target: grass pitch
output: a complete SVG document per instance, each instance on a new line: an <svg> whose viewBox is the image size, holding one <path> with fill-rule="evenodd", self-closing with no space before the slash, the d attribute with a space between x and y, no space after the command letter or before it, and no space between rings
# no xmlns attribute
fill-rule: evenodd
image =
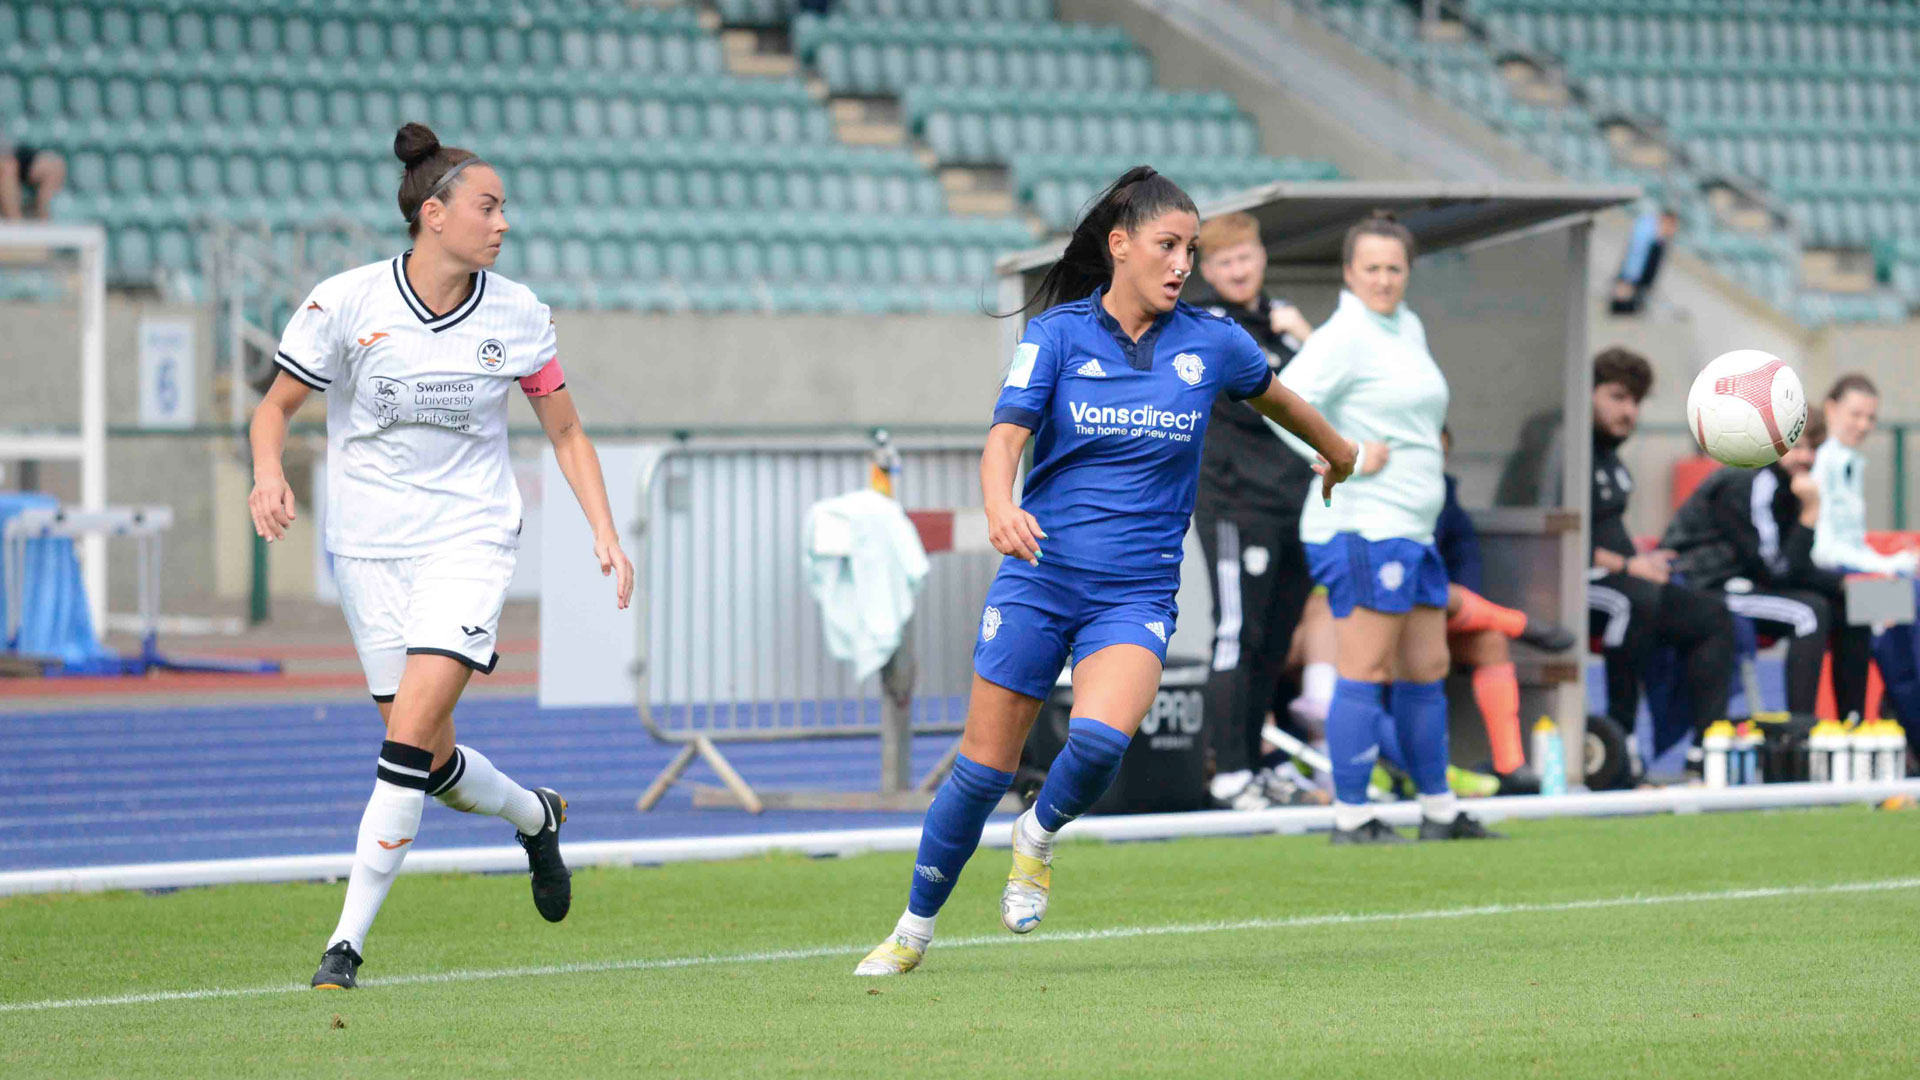
<svg viewBox="0 0 1920 1080"><path fill-rule="evenodd" d="M539 920L520 876L403 876L370 937L361 990L337 994L303 989L335 919L344 885L234 886L167 893L16 897L0 904L0 1076L654 1076L1389 1077L1914 1077L1920 1066L1920 815L1845 810L1508 823L1510 842L1334 850L1323 837L1063 845L1047 927L1025 939L999 929L996 902L1007 854L984 850L963 877L923 969L902 979L856 980L848 972L901 910L910 861L904 853L836 860L772 859L577 873L573 915L555 927Z"/></svg>

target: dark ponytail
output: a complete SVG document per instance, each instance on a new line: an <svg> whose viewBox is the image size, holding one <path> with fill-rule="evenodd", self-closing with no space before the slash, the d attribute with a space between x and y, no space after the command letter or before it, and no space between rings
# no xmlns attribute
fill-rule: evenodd
<svg viewBox="0 0 1920 1080"><path fill-rule="evenodd" d="M410 235L417 236L419 229L419 208L430 198L447 196L448 181L457 179L457 172L470 166L486 164L471 151L460 148L443 146L431 129L420 123L408 122L397 131L393 146L394 154L405 166L398 194L399 209L409 225Z"/></svg>
<svg viewBox="0 0 1920 1080"><path fill-rule="evenodd" d="M1107 236L1116 228L1130 233L1143 223L1174 210L1198 214L1193 200L1177 185L1147 165L1131 167L1095 198L1076 226L1060 259L1049 269L1032 297L1011 315L1037 308L1041 310L1087 297L1110 281L1113 273Z"/></svg>

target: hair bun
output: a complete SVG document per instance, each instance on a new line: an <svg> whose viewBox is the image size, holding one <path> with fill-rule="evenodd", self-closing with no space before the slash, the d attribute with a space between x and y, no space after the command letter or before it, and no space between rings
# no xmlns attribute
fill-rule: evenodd
<svg viewBox="0 0 1920 1080"><path fill-rule="evenodd" d="M1369 220L1393 223L1398 223L1398 219L1397 215L1393 210L1386 208L1376 208L1369 214Z"/></svg>
<svg viewBox="0 0 1920 1080"><path fill-rule="evenodd" d="M396 134L393 146L395 154L410 170L439 151L441 145L435 133L425 125L415 122L410 122L403 125Z"/></svg>

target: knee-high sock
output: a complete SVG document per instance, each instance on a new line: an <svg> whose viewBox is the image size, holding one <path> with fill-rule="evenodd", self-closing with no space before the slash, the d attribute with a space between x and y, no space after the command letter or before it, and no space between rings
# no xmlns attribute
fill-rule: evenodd
<svg viewBox="0 0 1920 1080"><path fill-rule="evenodd" d="M908 908L912 915L928 918L936 915L951 893L964 866L977 847L986 821L1012 783L1013 774L978 764L961 754L946 780L942 783L925 817L912 878Z"/></svg>
<svg viewBox="0 0 1920 1080"><path fill-rule="evenodd" d="M1526 630L1527 618L1524 612L1492 603L1476 593L1462 588L1462 604L1460 610L1448 618L1447 629L1449 633L1455 633L1494 630L1509 638L1517 638Z"/></svg>
<svg viewBox="0 0 1920 1080"><path fill-rule="evenodd" d="M1068 742L1054 762L1034 805L1035 820L1045 832L1056 832L1089 809L1111 785L1131 738L1101 721L1074 717L1070 722Z"/></svg>
<svg viewBox="0 0 1920 1080"><path fill-rule="evenodd" d="M346 940L356 953L364 954L365 938L416 835L422 813L432 754L424 749L387 740L383 745L377 768L376 783L359 827L355 858L340 919L328 944Z"/></svg>
<svg viewBox="0 0 1920 1080"><path fill-rule="evenodd" d="M1334 775L1336 800L1340 803L1363 807L1368 801L1367 791L1372 770L1379 753L1379 732L1387 719L1385 712L1386 685L1339 678L1336 683L1326 725L1328 749Z"/></svg>
<svg viewBox="0 0 1920 1080"><path fill-rule="evenodd" d="M1407 759L1407 769L1420 795L1433 796L1450 792L1447 775L1449 760L1448 735L1448 711L1443 681L1421 683L1396 681L1392 686L1391 709L1403 752Z"/></svg>
<svg viewBox="0 0 1920 1080"><path fill-rule="evenodd" d="M1472 678L1473 692L1488 735L1495 772L1511 773L1525 764L1519 716L1519 692L1514 664L1508 663L1482 666L1475 669Z"/></svg>
<svg viewBox="0 0 1920 1080"><path fill-rule="evenodd" d="M463 812L502 817L512 823L520 833L532 836L546 825L546 811L540 799L498 770L485 755L470 747L456 746L454 755L430 776L427 793L449 808Z"/></svg>

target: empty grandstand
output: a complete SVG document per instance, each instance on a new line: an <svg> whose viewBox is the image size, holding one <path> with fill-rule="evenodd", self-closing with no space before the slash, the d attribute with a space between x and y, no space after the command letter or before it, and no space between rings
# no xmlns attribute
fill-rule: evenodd
<svg viewBox="0 0 1920 1080"><path fill-rule="evenodd" d="M456 141L484 142L512 192L517 238L500 265L563 307L657 310L925 311L977 309L993 255L1069 226L1082 201L1127 158L1172 158L1174 173L1204 197L1262 180L1334 176L1328 163L1263 157L1250 120L1223 94L1157 90L1149 57L1120 29L1058 22L1046 0L847 4L831 17L796 16L791 3L725 2L714 11L691 5L312 2L265 6L231 0L61 4L0 2L0 107L15 142L60 151L72 164L62 218L104 221L112 235L110 280L182 297L206 296L217 227L252 231L282 260L323 241L365 259L400 242L386 134L402 121L420 118ZM721 36L730 24L774 29L774 49L790 46L800 66L735 62ZM840 104L895 109L905 130L842 131ZM435 73L450 64L484 74L486 93L448 94ZM955 184L1007 194L982 215L949 204Z"/></svg>
<svg viewBox="0 0 1920 1080"><path fill-rule="evenodd" d="M1387 60L1574 176L1638 181L1680 210L1683 242L1757 294L1807 322L1903 319L1920 298L1920 48L1920 8L1887 3L1687 2L1680 0L1474 0L1443 5L1447 19L1423 27L1417 5L1384 0L1324 0L1316 8L1367 52Z"/></svg>

